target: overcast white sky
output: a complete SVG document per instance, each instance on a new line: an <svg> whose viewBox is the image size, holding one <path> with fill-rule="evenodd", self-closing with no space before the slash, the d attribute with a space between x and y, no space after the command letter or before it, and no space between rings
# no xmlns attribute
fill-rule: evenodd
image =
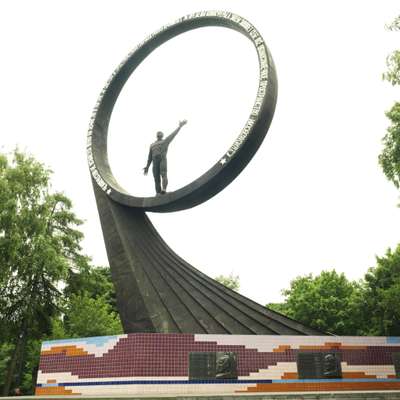
<svg viewBox="0 0 400 400"><path fill-rule="evenodd" d="M9 1L0 2L1 63L0 67L1 149L6 152L18 144L54 170L53 188L63 191L73 200L77 214L85 220L84 250L98 264L108 264L88 171L85 150L85 137L91 111L106 80L125 55L146 36L165 24L191 12L207 9L227 9L246 18L261 32L275 60L279 82L278 104L272 126L261 148L245 170L228 188L205 204L184 212L149 215L166 241L179 255L210 276L233 273L240 276L241 293L263 304L281 299L280 291L296 276L333 268L353 279L361 278L369 267L375 265L375 257L400 242L400 211L397 207L398 193L385 178L376 161L388 121L383 114L399 96L399 91L381 80L386 55L399 45L399 34L384 31L384 25L400 13L399 1L257 1L243 0L161 1ZM245 122L256 94L257 80L257 58L250 42L238 33L220 28L205 28L182 35L154 52L135 73L124 89L118 102L110 126L110 161L115 174L123 185L135 195L150 195L153 189L151 176L143 177L140 172L146 161L148 148L157 130L171 132L181 118L189 121L171 146L169 157L170 190L191 181L211 166L233 141Z"/></svg>

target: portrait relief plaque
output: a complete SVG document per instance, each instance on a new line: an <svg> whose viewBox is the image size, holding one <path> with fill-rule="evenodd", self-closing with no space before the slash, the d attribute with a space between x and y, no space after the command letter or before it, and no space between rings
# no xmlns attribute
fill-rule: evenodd
<svg viewBox="0 0 400 400"><path fill-rule="evenodd" d="M237 366L237 357L236 353L232 352L216 352L216 379L238 379Z"/></svg>
<svg viewBox="0 0 400 400"><path fill-rule="evenodd" d="M189 355L189 379L192 380L235 379L238 377L237 370L237 355L233 352L191 352Z"/></svg>
<svg viewBox="0 0 400 400"><path fill-rule="evenodd" d="M342 378L340 358L339 354L332 352L327 353L321 352L304 352L297 355L297 366L299 379L325 379Z"/></svg>

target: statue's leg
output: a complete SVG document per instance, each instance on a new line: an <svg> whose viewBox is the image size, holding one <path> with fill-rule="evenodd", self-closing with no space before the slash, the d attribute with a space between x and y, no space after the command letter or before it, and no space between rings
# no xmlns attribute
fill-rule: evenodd
<svg viewBox="0 0 400 400"><path fill-rule="evenodd" d="M160 163L160 173L162 180L162 191L165 192L166 192L167 187L168 183L167 172L167 163L166 159L162 159Z"/></svg>
<svg viewBox="0 0 400 400"><path fill-rule="evenodd" d="M162 189L161 187L160 176L160 161L156 159L157 160L153 160L153 177L154 177L156 193L161 193Z"/></svg>

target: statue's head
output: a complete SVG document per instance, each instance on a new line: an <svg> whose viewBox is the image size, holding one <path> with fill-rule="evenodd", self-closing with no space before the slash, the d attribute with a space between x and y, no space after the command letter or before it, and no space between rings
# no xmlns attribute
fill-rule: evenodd
<svg viewBox="0 0 400 400"><path fill-rule="evenodd" d="M158 140L162 140L164 135L163 132L159 131L157 133L157 138Z"/></svg>

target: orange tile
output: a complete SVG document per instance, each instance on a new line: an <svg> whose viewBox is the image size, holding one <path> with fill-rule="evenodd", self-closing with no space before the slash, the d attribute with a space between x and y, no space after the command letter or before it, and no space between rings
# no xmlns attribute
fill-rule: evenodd
<svg viewBox="0 0 400 400"><path fill-rule="evenodd" d="M327 342L323 345L301 345L300 344L299 349L304 350L319 350L336 349L357 350L363 349L367 349L367 346L349 345L343 345L339 342Z"/></svg>
<svg viewBox="0 0 400 400"><path fill-rule="evenodd" d="M285 351L290 349L291 348L290 345L279 345L278 348L273 349L273 352L285 352Z"/></svg>
<svg viewBox="0 0 400 400"><path fill-rule="evenodd" d="M304 383L281 383L259 384L255 387L248 387L247 390L235 392L290 392L297 391L295 392L318 391L340 391L363 390L400 390L400 382L338 382Z"/></svg>
<svg viewBox="0 0 400 400"><path fill-rule="evenodd" d="M42 351L40 355L47 355L64 353L68 356L81 356L88 355L88 352L83 350L84 349L79 348L74 345L69 345L71 346L57 346L53 347L49 350Z"/></svg>
<svg viewBox="0 0 400 400"><path fill-rule="evenodd" d="M285 380L288 379L299 379L298 374L299 373L293 372L286 372L282 375L281 379Z"/></svg>
<svg viewBox="0 0 400 400"><path fill-rule="evenodd" d="M66 389L62 386L57 386L53 387L37 387L35 391L35 395L67 395L80 394L82 393L76 392L71 391L73 390Z"/></svg>
<svg viewBox="0 0 400 400"><path fill-rule="evenodd" d="M324 345L324 347L329 348L341 348L342 346L343 345L339 342L326 342Z"/></svg>
<svg viewBox="0 0 400 400"><path fill-rule="evenodd" d="M368 375L364 372L342 372L342 378L347 379L361 378L363 379L368 378L373 379L377 379L377 376L375 375Z"/></svg>

